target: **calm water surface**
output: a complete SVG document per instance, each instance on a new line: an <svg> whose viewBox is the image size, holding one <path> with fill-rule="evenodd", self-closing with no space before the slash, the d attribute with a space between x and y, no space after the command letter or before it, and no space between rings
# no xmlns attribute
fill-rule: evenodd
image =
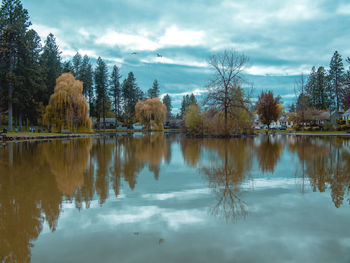
<svg viewBox="0 0 350 263"><path fill-rule="evenodd" d="M0 147L0 262L7 262L241 262L350 262L350 141L338 138L294 137L281 136L246 139L190 139L175 135L154 134L150 135L135 134L130 136L109 137L96 139L56 140L48 142L33 142L11 143Z"/></svg>

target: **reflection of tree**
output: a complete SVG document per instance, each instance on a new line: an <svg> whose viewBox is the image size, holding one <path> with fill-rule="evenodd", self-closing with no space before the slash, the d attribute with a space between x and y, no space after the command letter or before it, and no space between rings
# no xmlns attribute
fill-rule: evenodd
<svg viewBox="0 0 350 263"><path fill-rule="evenodd" d="M64 194L68 196L72 196L77 188L84 184L84 173L88 167L90 150L92 145L91 137L86 139L74 140L63 141L59 140L55 140L48 144L44 144L44 149L43 149L46 159L50 166L51 172L55 175L58 187Z"/></svg>
<svg viewBox="0 0 350 263"><path fill-rule="evenodd" d="M273 140L272 141L270 137L263 137L259 145L256 149L257 158L259 163L260 168L262 172L269 172L273 173L276 165L283 151L283 146L277 140Z"/></svg>
<svg viewBox="0 0 350 263"><path fill-rule="evenodd" d="M343 145L350 142L346 140L330 138L324 139L304 137L298 137L288 145L292 152L296 152L302 165L302 172L306 174L309 178L314 191L324 192L329 187L331 190L331 194L332 200L336 207L340 207L343 202L345 194L349 193L350 183L350 154Z"/></svg>
<svg viewBox="0 0 350 263"><path fill-rule="evenodd" d="M181 140L181 144L182 154L185 161L189 166L195 167L197 164L199 160L201 152L201 144L200 146L201 140L199 139L188 138L184 138Z"/></svg>
<svg viewBox="0 0 350 263"><path fill-rule="evenodd" d="M135 186L137 175L146 165L158 176L161 162L170 158L169 148L172 142L167 141L162 134L155 134L136 138L125 136L114 138L104 138L94 139L94 145L91 138L65 141L57 140L49 142L27 142L14 144L10 143L5 147L0 148L0 262L30 262L32 242L36 240L42 230L42 226L45 220L52 231L55 231L62 208L62 199L74 202L77 208L82 209L84 202L87 209L96 192L99 197L101 205L108 197L109 181L112 184L115 194L119 195L120 182L122 175L132 190ZM174 137L168 140L173 141Z"/></svg>
<svg viewBox="0 0 350 263"><path fill-rule="evenodd" d="M136 153L135 157L141 162L147 163L150 171L154 172L155 179L158 179L159 175L161 161L168 155L166 140L165 141L163 133L154 133L156 134L149 135L149 134L140 138L137 138L134 140Z"/></svg>
<svg viewBox="0 0 350 263"><path fill-rule="evenodd" d="M49 171L48 166L44 158L42 158L42 144L32 143L20 143L16 144L8 144L7 149L0 149L0 221L0 262L30 262L30 248L41 232L44 220L45 218L51 228L54 232L56 226L60 210L60 205L62 198L57 188L55 178ZM10 159L16 160L10 163Z"/></svg>
<svg viewBox="0 0 350 263"><path fill-rule="evenodd" d="M211 187L216 194L218 202L212 209L212 213L216 215L220 215L224 216L226 220L247 216L247 204L239 197L240 193L240 187L244 179L251 168L252 152L252 140L232 139L209 139L203 141L203 148L213 152L216 152L219 157L219 159L212 155L209 165L203 164L203 168L200 170L208 177L210 189Z"/></svg>
<svg viewBox="0 0 350 263"><path fill-rule="evenodd" d="M96 177L96 184L95 182L96 191L100 198L99 203L102 204L104 203L108 196L109 180L109 165L111 161L114 145L113 141L107 143L105 137L97 139L97 140L93 146L92 154L96 161L97 166Z"/></svg>

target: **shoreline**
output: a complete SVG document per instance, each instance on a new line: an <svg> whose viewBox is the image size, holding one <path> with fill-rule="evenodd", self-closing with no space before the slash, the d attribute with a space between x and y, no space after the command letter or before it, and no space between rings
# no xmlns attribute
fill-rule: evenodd
<svg viewBox="0 0 350 263"><path fill-rule="evenodd" d="M139 130L125 130L123 131L117 131L113 132L109 131L96 133L78 134L58 134L50 135L44 134L46 135L34 134L29 136L27 135L20 135L0 136L0 142L3 143L9 142L30 141L60 139L88 138L91 137L99 137L105 135L125 135L135 133L148 133L151 131ZM259 133L247 135L243 135L237 136L238 135L230 136L189 136L184 134L185 137L190 138L244 138L253 137L260 134L267 135L272 135L276 134L281 135L307 136L332 137L350 137L350 132L349 134L341 133L304 133L296 132L292 133L288 132L289 133L283 132L277 132L273 133ZM165 133L182 133L179 131L162 131Z"/></svg>

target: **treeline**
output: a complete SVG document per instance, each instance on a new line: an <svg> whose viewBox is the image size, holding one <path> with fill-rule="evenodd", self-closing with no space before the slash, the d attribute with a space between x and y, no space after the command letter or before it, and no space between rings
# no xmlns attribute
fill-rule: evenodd
<svg viewBox="0 0 350 263"><path fill-rule="evenodd" d="M350 70L345 70L342 55L335 51L330 62L329 69L327 70L322 66L317 68L313 66L310 73L305 81L303 75L298 83L298 95L296 107L292 104L291 111L300 111L304 108L313 108L319 110L325 110L329 109L333 111L345 110L350 108ZM346 62L350 64L350 57L347 57Z"/></svg>
<svg viewBox="0 0 350 263"><path fill-rule="evenodd" d="M61 52L53 34L48 35L42 46L40 37L34 29L30 28L31 24L28 12L22 5L21 0L3 0L0 11L0 127L3 119L8 123L8 130L12 132L13 124L21 130L23 124L30 125L42 125L42 116L56 85L56 80L62 73L71 72L79 80L83 82L83 94L89 103L90 116L96 118L99 125L101 118L115 117L115 125L120 122L130 126L135 116L135 106L138 101L160 96L160 92L158 81L154 81L153 86L145 93L138 87L133 71L121 82L120 68L113 66L110 73L106 63L100 56L97 60L95 68L88 56L77 53L71 60L62 61ZM171 114L171 97L167 94L163 99L168 111L167 116ZM103 120L104 129L106 124Z"/></svg>

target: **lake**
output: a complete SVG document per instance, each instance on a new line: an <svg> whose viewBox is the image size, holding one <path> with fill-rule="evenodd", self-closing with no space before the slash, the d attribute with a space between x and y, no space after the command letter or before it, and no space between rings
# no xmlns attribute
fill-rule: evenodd
<svg viewBox="0 0 350 263"><path fill-rule="evenodd" d="M13 142L0 146L0 262L7 262L228 262L350 262L350 140L341 138L279 135L240 139L190 139L177 134L136 134L130 135L109 137L43 141Z"/></svg>

